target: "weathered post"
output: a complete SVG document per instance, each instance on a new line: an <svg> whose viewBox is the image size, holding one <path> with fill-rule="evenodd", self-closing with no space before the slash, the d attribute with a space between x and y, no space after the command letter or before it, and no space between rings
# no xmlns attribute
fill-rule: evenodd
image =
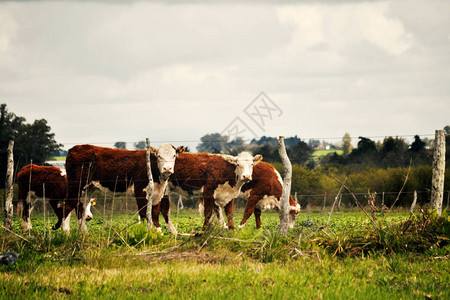
<svg viewBox="0 0 450 300"><path fill-rule="evenodd" d="M278 151L284 167L284 173L282 194L280 200L280 234L286 235L288 230L289 206L289 198L291 189L292 167L291 163L287 155L283 136L279 136L278 145Z"/></svg>
<svg viewBox="0 0 450 300"><path fill-rule="evenodd" d="M151 216L152 210L152 197L154 189L154 184L151 169L151 151L150 142L149 138L146 138L146 142L147 148L146 152L147 174L149 183L146 189L147 195L147 205L146 210L147 226L147 230L150 230L152 226L152 220Z"/></svg>
<svg viewBox="0 0 450 300"><path fill-rule="evenodd" d="M13 153L14 141L10 139L7 151L7 169L5 189L6 194L5 201L5 206L4 211L5 215L4 226L9 230L13 230L13 202L12 204L13 196L13 178L14 162Z"/></svg>
<svg viewBox="0 0 450 300"><path fill-rule="evenodd" d="M410 208L410 213L412 214L414 211L415 205L416 207L417 199L417 191L414 191L414 196L412 204Z"/></svg>
<svg viewBox="0 0 450 300"><path fill-rule="evenodd" d="M442 210L444 190L445 164L445 130L436 130L435 137L435 148L433 158L432 184L431 193L431 207L437 210L437 214L441 216Z"/></svg>

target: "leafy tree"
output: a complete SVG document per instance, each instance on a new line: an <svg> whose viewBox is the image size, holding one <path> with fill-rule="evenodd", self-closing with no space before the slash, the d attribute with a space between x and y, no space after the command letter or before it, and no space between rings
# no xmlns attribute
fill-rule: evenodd
<svg viewBox="0 0 450 300"><path fill-rule="evenodd" d="M287 152L290 159L293 163L301 164L305 164L309 159L313 152L312 148L308 146L305 142L301 141L299 141L293 145L287 147Z"/></svg>
<svg viewBox="0 0 450 300"><path fill-rule="evenodd" d="M348 162L352 164L376 164L378 152L375 143L371 140L367 138L363 137L359 137L360 141L358 143L357 148L352 151L348 156Z"/></svg>
<svg viewBox="0 0 450 300"><path fill-rule="evenodd" d="M140 141L136 143L134 143L135 150L136 149L140 149L142 150L147 148L146 143L146 141Z"/></svg>
<svg viewBox="0 0 450 300"><path fill-rule="evenodd" d="M381 166L386 167L400 167L406 165L405 157L406 151L408 147L407 143L401 138L395 137L397 138L388 137L384 139L383 143L379 152Z"/></svg>
<svg viewBox="0 0 450 300"><path fill-rule="evenodd" d="M115 148L122 149L126 149L126 142L120 141L119 141L115 143L114 146Z"/></svg>
<svg viewBox="0 0 450 300"><path fill-rule="evenodd" d="M200 152L218 153L222 153L222 152L227 150L227 145L229 137L225 135L223 136L219 133L211 133L213 134L208 134L204 135L201 139L201 143L197 146L197 150Z"/></svg>
<svg viewBox="0 0 450 300"><path fill-rule="evenodd" d="M343 143L343 155L346 156L352 152L353 147L351 143L351 138L349 134L350 133L345 133L342 139Z"/></svg>
<svg viewBox="0 0 450 300"><path fill-rule="evenodd" d="M417 166L420 165L430 165L432 160L432 156L430 151L425 147L426 143L420 139L419 135L415 135L413 143L410 146L406 153L406 159L408 160L412 160L413 164Z"/></svg>
<svg viewBox="0 0 450 300"><path fill-rule="evenodd" d="M238 137L232 141L228 143L227 142L226 148L227 148L226 152L232 155L238 155L240 152L249 150L248 149L248 145L247 145L242 137Z"/></svg>
<svg viewBox="0 0 450 300"><path fill-rule="evenodd" d="M29 163L32 159L34 164L42 164L55 153L60 152L62 145L57 143L54 138L54 133L50 133L51 129L48 125L46 119L35 120L33 124L29 124L25 123L26 119L22 117L17 116L13 113L8 112L6 104L0 104L0 187L3 187L5 182L7 158L7 148L10 140L14 140L14 160L16 170Z"/></svg>
<svg viewBox="0 0 450 300"><path fill-rule="evenodd" d="M447 164L450 164L450 125L448 125L444 127L444 131L446 132L446 160Z"/></svg>

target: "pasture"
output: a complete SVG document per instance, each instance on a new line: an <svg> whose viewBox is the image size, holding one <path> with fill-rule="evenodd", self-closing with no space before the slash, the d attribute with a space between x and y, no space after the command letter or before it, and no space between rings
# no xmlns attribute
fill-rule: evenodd
<svg viewBox="0 0 450 300"><path fill-rule="evenodd" d="M389 299L414 298L448 299L450 295L450 270L448 241L450 229L447 214L439 218L431 213L415 213L395 212L383 215L376 213L376 227L361 211L334 212L327 227L329 215L323 212L301 212L294 227L285 238L278 234L279 214L265 211L262 215L263 228L257 230L252 216L242 230L230 231L215 227L201 233L203 218L195 210L171 211L171 217L179 232L192 235L170 235L163 224L163 235L147 232L145 223L137 224L137 217L129 213L112 213L97 207L94 219L88 223L89 233L82 236L73 217L71 235L49 230L56 220L52 215L44 221L43 214L33 214L33 229L28 235L4 233L1 242L3 251L16 251L22 255L16 264L0 267L0 298L137 298L176 298L187 299L220 298L243 299L289 298L324 299L347 298ZM242 218L242 211L237 211L234 216L235 224ZM20 234L20 222L15 218L15 232Z"/></svg>

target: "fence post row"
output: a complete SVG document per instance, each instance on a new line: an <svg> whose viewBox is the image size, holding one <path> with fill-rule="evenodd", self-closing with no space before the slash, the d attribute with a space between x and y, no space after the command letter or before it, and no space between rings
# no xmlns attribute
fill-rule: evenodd
<svg viewBox="0 0 450 300"><path fill-rule="evenodd" d="M433 158L432 184L431 191L431 204L432 208L437 210L437 214L441 215L442 211L444 191L445 165L445 130L436 130L435 137L435 148Z"/></svg>
<svg viewBox="0 0 450 300"><path fill-rule="evenodd" d="M4 223L5 228L12 230L13 228L13 188L14 162L13 153L14 141L10 140L8 145L7 152L7 158L8 156L7 165L7 169L5 189L6 196L5 197L5 205L4 212L5 216Z"/></svg>

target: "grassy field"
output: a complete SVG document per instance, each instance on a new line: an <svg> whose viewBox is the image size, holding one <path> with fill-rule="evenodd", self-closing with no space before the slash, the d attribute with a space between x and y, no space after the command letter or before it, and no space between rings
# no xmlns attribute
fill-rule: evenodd
<svg viewBox="0 0 450 300"><path fill-rule="evenodd" d="M315 150L313 154L313 157L322 158L322 157L327 155L331 153L335 153L339 155L341 155L343 154L343 150L336 149L333 149L329 150Z"/></svg>
<svg viewBox="0 0 450 300"><path fill-rule="evenodd" d="M16 251L22 255L15 265L0 267L0 298L106 298L197 299L212 298L251 299L282 298L329 299L344 298L361 299L450 298L449 229L448 216L438 218L431 214L418 214L412 217L405 213L392 213L383 217L377 213L375 225L361 212L334 213L327 227L328 215L321 213L301 213L293 230L285 237L277 234L278 214L262 213L263 229L255 229L253 217L242 230L230 231L214 227L200 234L202 219L195 211L172 212L172 219L181 233L192 233L192 236L171 236L163 224L163 235L146 231L146 224L137 224L133 214L123 214L103 217L97 210L95 219L88 224L89 234L82 236L76 228L76 222L72 220L72 232L68 236L59 231L44 230L57 220L53 217L44 224L42 215L33 216L33 232L23 235L19 232L20 223L15 220L15 232L22 236L2 232L2 251ZM237 212L235 219L236 224L243 215Z"/></svg>

